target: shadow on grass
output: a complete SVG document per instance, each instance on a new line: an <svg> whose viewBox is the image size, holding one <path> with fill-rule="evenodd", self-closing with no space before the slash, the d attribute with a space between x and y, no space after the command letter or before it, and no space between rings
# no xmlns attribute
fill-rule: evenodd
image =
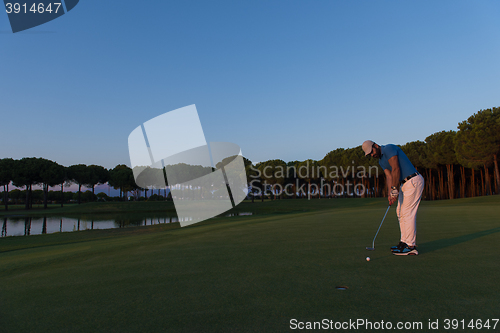
<svg viewBox="0 0 500 333"><path fill-rule="evenodd" d="M431 252L455 245L473 240L482 237L490 235L496 233L500 232L500 227L482 231L466 235L446 239L442 239L434 241L424 243L419 245L419 250L425 253Z"/></svg>

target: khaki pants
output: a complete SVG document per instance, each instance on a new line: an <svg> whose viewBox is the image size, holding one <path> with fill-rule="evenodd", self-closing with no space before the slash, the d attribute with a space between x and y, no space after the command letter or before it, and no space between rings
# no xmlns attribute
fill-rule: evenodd
<svg viewBox="0 0 500 333"><path fill-rule="evenodd" d="M397 214L400 226L401 236L400 241L405 243L410 247L416 245L416 220L417 212L421 199L424 187L424 180L422 175L417 175L406 182L401 186L398 199Z"/></svg>

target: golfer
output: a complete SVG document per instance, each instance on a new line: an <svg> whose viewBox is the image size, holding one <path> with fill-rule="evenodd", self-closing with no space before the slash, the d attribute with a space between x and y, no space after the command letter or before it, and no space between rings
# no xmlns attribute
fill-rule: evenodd
<svg viewBox="0 0 500 333"><path fill-rule="evenodd" d="M388 197L389 205L392 205L398 199L397 212L401 234L399 245L391 247L393 254L398 255L419 255L416 246L416 217L424 186L424 179L417 171L408 158L398 146L391 144L380 146L372 141L368 140L362 144L362 148L366 156L370 156L379 159L379 164L383 169L386 176L386 181L388 188Z"/></svg>

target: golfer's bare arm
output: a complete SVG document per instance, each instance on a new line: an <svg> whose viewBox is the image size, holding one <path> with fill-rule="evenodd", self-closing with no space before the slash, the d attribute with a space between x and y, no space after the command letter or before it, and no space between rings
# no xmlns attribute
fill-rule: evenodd
<svg viewBox="0 0 500 333"><path fill-rule="evenodd" d="M392 170L391 174L392 178L392 181L390 186L398 188L400 176L400 170L399 165L398 158L395 154L395 156L391 157L388 161L391 166Z"/></svg>
<svg viewBox="0 0 500 333"><path fill-rule="evenodd" d="M391 173L388 169L384 169L384 172L386 176L386 181L388 192L387 192L390 197L390 193L392 184L392 177Z"/></svg>
<svg viewBox="0 0 500 333"><path fill-rule="evenodd" d="M388 193L392 192L391 191L391 187L393 186L397 188L398 188L400 176L400 170L397 156L395 155L395 156L391 157L388 161L392 169L392 171L387 170L389 169L384 169L384 170L386 177L388 189Z"/></svg>

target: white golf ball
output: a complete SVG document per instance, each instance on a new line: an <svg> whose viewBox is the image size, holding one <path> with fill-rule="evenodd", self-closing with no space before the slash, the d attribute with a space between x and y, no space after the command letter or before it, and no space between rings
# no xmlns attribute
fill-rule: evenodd
<svg viewBox="0 0 500 333"><path fill-rule="evenodd" d="M371 260L370 257L366 257L366 261L370 261Z"/></svg>

